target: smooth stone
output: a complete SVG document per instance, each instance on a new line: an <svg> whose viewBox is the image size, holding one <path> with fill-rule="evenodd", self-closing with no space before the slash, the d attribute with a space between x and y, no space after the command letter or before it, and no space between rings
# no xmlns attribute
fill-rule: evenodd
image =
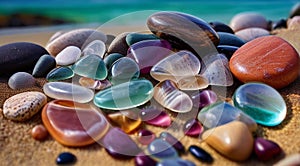
<svg viewBox="0 0 300 166"><path fill-rule="evenodd" d="M117 53L113 53L111 54L110 54L106 56L105 57L103 60L108 70L109 70L114 62L119 59L123 57L124 57L124 55Z"/></svg>
<svg viewBox="0 0 300 166"><path fill-rule="evenodd" d="M33 43L25 42L15 42L17 43L12 43L0 46L0 73L15 73L13 72L32 70L39 59L42 55L49 54L42 46Z"/></svg>
<svg viewBox="0 0 300 166"><path fill-rule="evenodd" d="M171 55L170 55L163 59L151 68L150 74L153 78L159 81L170 80L176 82L184 77L189 76L194 76L198 74L200 70L201 66L201 64L198 58L192 53L188 51L180 51Z"/></svg>
<svg viewBox="0 0 300 166"><path fill-rule="evenodd" d="M238 49L233 55L230 60L229 65L231 71L237 79L245 83L248 82L262 82L267 84L277 89L282 88L286 86L295 80L298 76L300 68L300 58L296 50L287 42L281 38L276 36L264 36L253 40L247 43Z"/></svg>
<svg viewBox="0 0 300 166"><path fill-rule="evenodd" d="M133 108L144 104L150 100L152 98L153 94L153 86L151 82L147 80L133 80L131 81L116 85L113 86L98 92L95 96L94 99L94 104L99 107L111 110L121 110Z"/></svg>
<svg viewBox="0 0 300 166"><path fill-rule="evenodd" d="M300 56L300 43L298 39L299 39L300 35L300 29L293 29L295 30L291 30L281 31L276 34L276 36L280 37L290 43L297 51L299 56Z"/></svg>
<svg viewBox="0 0 300 166"><path fill-rule="evenodd" d="M147 25L150 30L151 31L160 38L164 39L168 41L175 47L182 49L186 49L195 52L198 56L203 56L212 52L215 52L215 45L218 45L219 41L218 35L212 27L206 22L201 19L194 16L183 13L175 12L157 12L150 16L147 21Z"/></svg>
<svg viewBox="0 0 300 166"><path fill-rule="evenodd" d="M69 152L62 152L64 153L60 153L56 160L56 164L61 165L69 164L73 164L75 163L77 159L75 155Z"/></svg>
<svg viewBox="0 0 300 166"><path fill-rule="evenodd" d="M46 128L42 125L40 124L41 125L37 125L32 128L31 132L31 136L36 140L42 141L46 139L48 136L48 132Z"/></svg>
<svg viewBox="0 0 300 166"><path fill-rule="evenodd" d="M85 47L82 50L83 57L84 56L94 54L92 55L96 55L100 57L103 58L106 50L106 46L104 42L100 40L94 40Z"/></svg>
<svg viewBox="0 0 300 166"><path fill-rule="evenodd" d="M200 123L197 120L193 119L189 119L191 120L186 121L184 125L183 126L183 131L185 135L194 137L198 137L204 130L204 129Z"/></svg>
<svg viewBox="0 0 300 166"><path fill-rule="evenodd" d="M125 33L122 33L116 36L116 37L111 43L108 48L107 53L108 55L114 53L118 53L123 55L127 55L127 51L129 47L126 42L126 37L129 33L127 32L123 32Z"/></svg>
<svg viewBox="0 0 300 166"><path fill-rule="evenodd" d="M64 100L54 100L45 105L42 111L42 119L43 123L53 138L58 142L63 145L73 147L79 147L88 145L92 144L96 141L104 136L108 130L109 124L104 116L100 112L100 110L88 104L77 103L72 101Z"/></svg>
<svg viewBox="0 0 300 166"><path fill-rule="evenodd" d="M32 76L37 77L45 77L52 69L56 67L56 63L55 58L50 55L46 54L42 56L41 56L35 65L32 73Z"/></svg>
<svg viewBox="0 0 300 166"><path fill-rule="evenodd" d="M248 42L252 40L262 36L266 36L270 35L270 32L264 29L260 28L253 27L255 28L247 28L239 31L235 33L235 35L246 42Z"/></svg>
<svg viewBox="0 0 300 166"><path fill-rule="evenodd" d="M105 43L107 49L109 46L115 38L117 36L110 34L108 34L106 35L107 39Z"/></svg>
<svg viewBox="0 0 300 166"><path fill-rule="evenodd" d="M151 125L161 127L168 127L170 126L172 121L169 115L164 111L162 111L158 109L151 107L147 108L145 108L140 111L139 115L144 122Z"/></svg>
<svg viewBox="0 0 300 166"><path fill-rule="evenodd" d="M214 91L210 90L204 90L200 92L196 92L192 94L191 93L191 98L193 102L193 106L197 108L202 108L209 105L214 103L218 100L218 96L217 95Z"/></svg>
<svg viewBox="0 0 300 166"><path fill-rule="evenodd" d="M72 69L68 67L62 66L60 67L58 67L53 69L47 74L46 79L46 80L50 82L57 81L65 80L73 77L74 75L74 73Z"/></svg>
<svg viewBox="0 0 300 166"><path fill-rule="evenodd" d="M91 90L87 88L77 85L71 83L63 82L49 82L45 84L44 83L43 89L44 93L48 96L54 99L59 99L70 100L76 102L82 103L86 103L92 100L94 96L94 92Z"/></svg>
<svg viewBox="0 0 300 166"><path fill-rule="evenodd" d="M147 145L151 143L155 138L156 140L156 138L155 134L151 131L146 129L143 129L139 131L138 134L138 141L143 145Z"/></svg>
<svg viewBox="0 0 300 166"><path fill-rule="evenodd" d="M296 29L300 29L300 16L294 16L294 17L288 20L287 23L287 28L290 30Z"/></svg>
<svg viewBox="0 0 300 166"><path fill-rule="evenodd" d="M198 90L207 88L209 85L209 84L208 80L204 77L200 75L196 75L194 76L189 76L183 77L176 82L176 84L180 90L188 91L193 90Z"/></svg>
<svg viewBox="0 0 300 166"><path fill-rule="evenodd" d="M240 13L236 15L232 18L230 22L230 26L234 32L236 32L240 30L248 28L255 27L266 29L268 29L268 22L264 16L258 13L252 12L246 12L244 13Z"/></svg>
<svg viewBox="0 0 300 166"><path fill-rule="evenodd" d="M128 45L129 46L130 46L138 42L148 40L153 40L157 39L158 40L159 38L153 34L149 34L137 33L129 33L126 37L126 42Z"/></svg>
<svg viewBox="0 0 300 166"><path fill-rule="evenodd" d="M79 84L84 87L95 90L101 90L111 86L113 85L107 80L95 80L91 78L83 77L82 76L79 80Z"/></svg>
<svg viewBox="0 0 300 166"><path fill-rule="evenodd" d="M222 45L226 45L235 46L239 47L245 44L245 41L236 35L234 34L223 32L218 32L218 33L220 40L219 44Z"/></svg>
<svg viewBox="0 0 300 166"><path fill-rule="evenodd" d="M50 38L47 43L48 44L57 38L67 32L65 31L58 31L54 33Z"/></svg>
<svg viewBox="0 0 300 166"><path fill-rule="evenodd" d="M286 29L287 27L287 20L285 19L281 19L277 21L273 21L272 24L272 30L281 29Z"/></svg>
<svg viewBox="0 0 300 166"><path fill-rule="evenodd" d="M121 111L114 113L108 114L107 116L113 126L117 127L123 130L124 132L129 134L134 132L135 131L141 126L142 122L138 115L133 112L129 110L125 111Z"/></svg>
<svg viewBox="0 0 300 166"><path fill-rule="evenodd" d="M295 4L291 9L289 14L289 18L293 18L295 16L299 16L300 14L300 3L298 2L299 3L295 3Z"/></svg>
<svg viewBox="0 0 300 166"><path fill-rule="evenodd" d="M184 160L180 158L175 158L177 159L167 159L162 161L156 164L158 165L155 166L197 166L194 163L188 160Z"/></svg>
<svg viewBox="0 0 300 166"><path fill-rule="evenodd" d="M10 77L8 81L8 85L10 88L15 90L16 89L22 89L27 88L34 87L34 86L36 82L35 78L30 74L25 72L18 72L14 74Z"/></svg>
<svg viewBox="0 0 300 166"><path fill-rule="evenodd" d="M135 162L135 166L156 166L156 164L157 162L147 155L146 155L142 152L140 153L136 156L134 160Z"/></svg>
<svg viewBox="0 0 300 166"><path fill-rule="evenodd" d="M26 92L20 93L10 97L11 98L6 99L3 105L3 115L8 119L15 121L25 121L29 119L37 113L47 102L47 98L43 93L39 92L29 91L30 92Z"/></svg>
<svg viewBox="0 0 300 166"><path fill-rule="evenodd" d="M287 156L278 162L273 165L275 166L299 166L300 164L300 154L298 153L294 153L296 154L292 154Z"/></svg>
<svg viewBox="0 0 300 166"><path fill-rule="evenodd" d="M72 67L72 68L74 72L75 73L81 76L99 80L104 80L107 76L108 72L105 64L101 58L102 57L100 57L96 55L92 54L83 57L75 63Z"/></svg>
<svg viewBox="0 0 300 166"><path fill-rule="evenodd" d="M170 80L166 80L157 84L154 88L154 92L153 96L156 101L164 107L174 112L183 113L184 113L188 112L192 110L193 104L191 98L185 93L179 90L174 82Z"/></svg>
<svg viewBox="0 0 300 166"><path fill-rule="evenodd" d="M96 40L100 40L104 42L106 42L107 38L106 35L99 31L98 31L91 29L76 29L65 33L52 40L52 41L47 44L46 49L49 51L50 55L56 56L59 53L64 49L69 46L75 46L79 48L83 48L84 47L86 43L90 43L92 41Z"/></svg>
<svg viewBox="0 0 300 166"><path fill-rule="evenodd" d="M218 52L225 55L226 56L229 61L231 57L234 53L239 47L226 45L218 45L217 48Z"/></svg>
<svg viewBox="0 0 300 166"><path fill-rule="evenodd" d="M242 122L248 126L249 131L255 132L257 128L257 125L255 121L250 117L237 108L225 102L218 102L203 108L203 109L200 110L197 117L200 122L207 128L212 128L226 124L237 120Z"/></svg>
<svg viewBox="0 0 300 166"><path fill-rule="evenodd" d="M278 144L270 140L269 140L262 138L256 138L254 142L254 150L255 154L260 161L268 161L276 157L282 153L282 150Z"/></svg>
<svg viewBox="0 0 300 166"><path fill-rule="evenodd" d="M167 142L161 139L156 139L150 143L147 148L147 152L151 155L150 156L156 160L162 161L160 160L162 160L178 158L178 154L176 150Z"/></svg>
<svg viewBox="0 0 300 166"><path fill-rule="evenodd" d="M165 40L144 40L146 41L141 41L134 44L130 46L127 53L127 57L134 59L137 63L142 74L148 74L153 66L166 57L172 53L171 46L169 42Z"/></svg>
<svg viewBox="0 0 300 166"><path fill-rule="evenodd" d="M70 65L74 63L79 59L81 55L81 51L78 47L74 46L69 46L65 48L60 52L59 52L55 58L56 62L56 64L62 66L66 66Z"/></svg>
<svg viewBox="0 0 300 166"><path fill-rule="evenodd" d="M127 57L123 57L115 61L111 67L108 72L108 78L113 85L128 82L131 80L139 79L140 71L138 64L132 59Z"/></svg>
<svg viewBox="0 0 300 166"><path fill-rule="evenodd" d="M225 32L229 33L234 34L233 30L227 25L221 22L217 21L212 21L214 22L209 22L209 25L217 32Z"/></svg>
<svg viewBox="0 0 300 166"><path fill-rule="evenodd" d="M200 147L195 145L191 145L189 148L189 152L196 158L201 161L207 163L212 163L213 161L213 159L211 155L203 149Z"/></svg>
<svg viewBox="0 0 300 166"><path fill-rule="evenodd" d="M230 123L214 128L208 130L203 133L202 138L204 141L217 151L226 157L232 160L237 161L243 161L247 159L248 159L252 152L253 148L254 141L252 135L245 124L241 122L237 121L235 121Z"/></svg>
<svg viewBox="0 0 300 166"><path fill-rule="evenodd" d="M159 138L167 142L171 145L176 149L178 153L183 153L185 152L185 148L181 142L170 133L168 132L161 132L159 136Z"/></svg>
<svg viewBox="0 0 300 166"><path fill-rule="evenodd" d="M100 141L98 141L107 151L110 155L114 157L119 159L126 158L130 158L135 156L141 152L141 150L136 143L132 140L130 136L123 132L121 129L117 128L111 128Z"/></svg>

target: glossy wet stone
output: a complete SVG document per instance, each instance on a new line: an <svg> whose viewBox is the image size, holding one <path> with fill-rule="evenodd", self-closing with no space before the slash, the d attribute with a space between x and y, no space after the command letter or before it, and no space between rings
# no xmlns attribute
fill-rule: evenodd
<svg viewBox="0 0 300 166"><path fill-rule="evenodd" d="M195 145L191 145L189 148L189 152L195 157L199 160L203 162L209 163L213 162L213 159L211 155L203 149Z"/></svg>
<svg viewBox="0 0 300 166"><path fill-rule="evenodd" d="M102 139L98 141L106 150L110 155L116 158L121 159L126 158L130 158L135 156L141 152L141 150L133 140L125 133L120 129L118 128L111 128L105 135Z"/></svg>
<svg viewBox="0 0 300 166"><path fill-rule="evenodd" d="M15 90L16 89L22 89L27 88L34 87L34 86L36 82L35 78L30 74L25 72L18 72L14 74L10 77L8 81L8 85L10 88Z"/></svg>
<svg viewBox="0 0 300 166"><path fill-rule="evenodd" d="M124 57L124 55L117 53L113 53L108 55L103 59L103 60L108 70L109 70L114 62L119 59L123 57Z"/></svg>
<svg viewBox="0 0 300 166"><path fill-rule="evenodd" d="M213 148L220 153L226 157L232 160L237 161L243 161L247 159L248 159L252 152L254 140L252 135L249 131L247 127L244 123L237 121L235 121L230 123L205 131L202 136L202 139Z"/></svg>
<svg viewBox="0 0 300 166"><path fill-rule="evenodd" d="M239 47L245 44L245 41L240 38L237 36L233 34L224 32L218 32L218 33L220 40L219 45L226 45L235 46Z"/></svg>
<svg viewBox="0 0 300 166"><path fill-rule="evenodd" d="M162 60L152 67L150 74L153 78L159 81L163 81L168 79L173 81L176 82L182 78L183 77L190 76L194 76L198 74L200 70L201 66L201 64L198 58L192 53L188 51L181 51L170 55Z"/></svg>
<svg viewBox="0 0 300 166"><path fill-rule="evenodd" d="M149 153L151 157L157 160L160 160L173 159L178 157L178 154L176 150L167 142L161 139L156 139L150 143L147 148L147 152Z"/></svg>
<svg viewBox="0 0 300 166"><path fill-rule="evenodd" d="M118 53L124 55L128 54L127 53L127 51L129 47L126 42L126 36L130 33L126 32L123 32L125 33L122 33L116 36L116 37L111 43L108 48L107 53L108 55L114 53Z"/></svg>
<svg viewBox="0 0 300 166"><path fill-rule="evenodd" d="M82 51L83 56L88 55L96 55L102 58L103 58L106 50L106 47L104 42L100 40L95 40L93 41L83 48Z"/></svg>
<svg viewBox="0 0 300 166"><path fill-rule="evenodd" d="M141 41L134 44L130 46L127 53L127 57L129 57L136 61L139 66L140 71L144 74L148 74L153 66L166 57L172 53L171 46L169 42L165 40L144 40L146 41Z"/></svg>
<svg viewBox="0 0 300 166"><path fill-rule="evenodd" d="M218 45L217 48L218 52L224 54L227 58L229 61L230 59L233 54L239 47L226 45Z"/></svg>
<svg viewBox="0 0 300 166"><path fill-rule="evenodd" d="M184 134L190 136L194 137L198 137L204 130L201 124L195 119L191 119L187 121L186 121L184 125L183 126L183 130Z"/></svg>
<svg viewBox="0 0 300 166"><path fill-rule="evenodd" d="M285 28L287 28L287 20L285 19L279 19L281 20L273 21L272 24L272 30L280 29Z"/></svg>
<svg viewBox="0 0 300 166"><path fill-rule="evenodd" d="M55 58L57 65L63 66L67 66L72 64L76 62L80 57L81 55L81 50L77 47L73 46L69 46L65 48L60 52L59 52Z"/></svg>
<svg viewBox="0 0 300 166"><path fill-rule="evenodd" d="M126 37L126 41L129 46L130 46L138 42L148 40L152 40L159 39L158 37L153 34L149 34L137 33L129 33Z"/></svg>
<svg viewBox="0 0 300 166"><path fill-rule="evenodd" d="M61 165L70 164L74 164L76 161L77 160L75 155L69 152L62 152L64 153L60 153L58 157L56 159L56 164Z"/></svg>
<svg viewBox="0 0 300 166"><path fill-rule="evenodd" d="M115 61L109 70L108 74L108 78L113 85L128 82L131 80L138 79L138 78L140 74L140 70L138 65L135 61L130 58L126 57L123 57Z"/></svg>
<svg viewBox="0 0 300 166"><path fill-rule="evenodd" d="M144 122L151 125L156 126L162 127L166 127L170 126L172 121L171 120L170 116L164 111L160 110L156 108L148 107L150 108L145 108L140 111L139 115Z"/></svg>
<svg viewBox="0 0 300 166"><path fill-rule="evenodd" d="M234 92L233 99L234 105L254 119L258 123L262 125L269 126L275 126L281 123L285 119L287 111L286 103L280 94L276 90L269 86L265 84L257 83L248 83L241 86Z"/></svg>
<svg viewBox="0 0 300 166"><path fill-rule="evenodd" d="M191 111L193 104L191 98L185 93L179 90L174 82L169 80L165 80L165 81L158 83L154 88L154 92L153 96L156 101L164 107L172 111L180 113L183 113Z"/></svg>
<svg viewBox="0 0 300 166"><path fill-rule="evenodd" d="M198 91L192 94L191 93L191 98L193 102L193 106L197 108L202 108L206 106L216 102L218 100L218 96L217 95L214 91L210 90L204 90L200 92L198 92Z"/></svg>
<svg viewBox="0 0 300 166"><path fill-rule="evenodd" d="M214 22L209 22L209 25L217 32L225 32L229 33L234 34L233 30L227 25L221 22L217 21L212 21Z"/></svg>
<svg viewBox="0 0 300 166"><path fill-rule="evenodd" d="M101 90L111 86L112 84L107 80L95 80L91 78L83 77L82 76L79 80L79 84L84 87L91 89L97 90Z"/></svg>
<svg viewBox="0 0 300 166"><path fill-rule="evenodd" d="M48 132L46 128L42 125L40 124L41 125L37 125L32 128L31 132L31 136L36 140L42 141L46 139L48 136Z"/></svg>
<svg viewBox="0 0 300 166"><path fill-rule="evenodd" d="M295 165L300 165L300 153L296 153L289 155L282 159L278 162L273 165L275 166L280 166Z"/></svg>
<svg viewBox="0 0 300 166"><path fill-rule="evenodd" d="M146 155L142 152L138 154L135 158L135 166L156 166L156 164L157 162L147 155Z"/></svg>
<svg viewBox="0 0 300 166"><path fill-rule="evenodd" d="M260 161L267 161L272 159L275 158L282 153L282 150L278 144L270 140L269 140L262 138L256 138L254 144L254 150L255 154Z"/></svg>
<svg viewBox="0 0 300 166"><path fill-rule="evenodd" d="M150 144L156 137L154 133L152 131L145 129L143 129L139 131L138 134L138 140L141 144L146 145Z"/></svg>
<svg viewBox="0 0 300 166"><path fill-rule="evenodd" d="M37 77L45 77L52 69L56 67L56 63L55 58L50 55L46 54L42 56L41 56L35 65L32 73L32 76Z"/></svg>
<svg viewBox="0 0 300 166"><path fill-rule="evenodd" d="M53 69L47 74L46 79L46 80L50 82L55 81L59 81L68 79L73 77L74 75L74 73L72 69L68 67L62 66L63 67L58 67Z"/></svg>
<svg viewBox="0 0 300 166"><path fill-rule="evenodd" d="M102 108L113 110L121 110L133 108L141 105L146 103L147 102L152 98L153 94L153 86L151 82L147 80L132 80L132 81L116 85L103 90L98 92L95 96L94 99L94 104L99 107Z"/></svg>
<svg viewBox="0 0 300 166"><path fill-rule="evenodd" d="M83 57L75 63L72 67L72 68L74 72L75 73L81 76L101 80L105 79L107 76L107 69L105 64L101 58L102 57L100 57L96 55L88 55Z"/></svg>
<svg viewBox="0 0 300 166"><path fill-rule="evenodd" d="M197 75L193 76L188 76L180 78L176 83L176 84L180 90L190 91L191 90L198 90L207 88L209 85L209 81L204 77L200 75Z"/></svg>
<svg viewBox="0 0 300 166"><path fill-rule="evenodd" d="M268 27L268 22L264 16L258 13L252 12L243 12L245 13L240 13L236 15L232 18L230 22L230 26L233 30L235 32L246 28L257 27L265 29L269 28Z"/></svg>
<svg viewBox="0 0 300 166"><path fill-rule="evenodd" d="M259 28L253 27L255 28L247 28L239 31L235 33L235 35L246 42L248 42L252 40L262 36L266 36L270 35L270 32L265 29Z"/></svg>
<svg viewBox="0 0 300 166"><path fill-rule="evenodd" d="M175 148L178 152L179 153L183 153L185 152L185 148L181 142L170 133L168 132L161 132L161 135L160 133L159 138L167 142Z"/></svg>
<svg viewBox="0 0 300 166"><path fill-rule="evenodd" d="M188 160L184 160L180 158L175 158L177 159L167 159L162 161L158 163L157 162L157 166L197 166L194 163Z"/></svg>
<svg viewBox="0 0 300 166"><path fill-rule="evenodd" d="M55 100L50 102L43 108L42 113L42 120L44 124L48 131L54 139L63 145L67 146L78 147L89 145L101 138L105 135L109 127L109 125L105 117L100 113L98 109L88 104L77 103L72 101L64 100Z"/></svg>
<svg viewBox="0 0 300 166"><path fill-rule="evenodd" d="M70 100L76 102L82 103L86 103L92 100L94 96L94 92L91 90L87 88L77 85L71 83L63 82L50 82L45 84L44 83L43 89L44 93L49 97L56 99L61 99Z"/></svg>

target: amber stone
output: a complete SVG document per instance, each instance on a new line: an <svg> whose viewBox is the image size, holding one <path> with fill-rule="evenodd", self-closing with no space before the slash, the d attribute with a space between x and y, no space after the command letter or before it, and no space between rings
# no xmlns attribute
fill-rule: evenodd
<svg viewBox="0 0 300 166"><path fill-rule="evenodd" d="M33 128L32 128L31 132L31 136L35 139L41 141L45 140L46 139L48 135L48 131L47 130L44 126L40 124L41 125L37 125Z"/></svg>
<svg viewBox="0 0 300 166"><path fill-rule="evenodd" d="M262 82L267 84L273 87L278 89L286 86L295 80L298 76L300 68L300 61L299 56L296 50L287 42L280 37L272 36L264 36L253 40L247 43L238 49L233 55L230 60L229 65L231 71L235 76L237 78L244 83L249 82Z"/></svg>
<svg viewBox="0 0 300 166"><path fill-rule="evenodd" d="M105 117L99 112L100 110L88 104L77 103L72 101L62 100L55 100L45 105L42 111L42 120L45 126L53 138L58 142L66 146L78 147L88 145L93 143L103 137L108 130L109 125Z"/></svg>

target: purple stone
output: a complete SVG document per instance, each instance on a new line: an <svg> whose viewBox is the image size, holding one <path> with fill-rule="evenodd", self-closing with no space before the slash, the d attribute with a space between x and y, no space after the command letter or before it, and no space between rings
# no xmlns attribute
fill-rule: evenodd
<svg viewBox="0 0 300 166"><path fill-rule="evenodd" d="M138 140L141 144L146 145L150 144L156 137L154 133L149 130L143 129L139 131L138 134Z"/></svg>
<svg viewBox="0 0 300 166"><path fill-rule="evenodd" d="M146 155L142 152L138 154L135 158L135 166L156 166L156 161L152 159L152 158L147 155Z"/></svg>
<svg viewBox="0 0 300 166"><path fill-rule="evenodd" d="M148 108L142 109L140 113L140 118L141 116L142 121L144 121L148 124L161 127L167 127L171 125L171 119L169 115L165 112L155 108L150 107Z"/></svg>
<svg viewBox="0 0 300 166"><path fill-rule="evenodd" d="M262 161L267 161L273 158L278 155L282 152L282 150L278 144L270 140L268 140L261 138L256 138L254 144L254 151L258 159Z"/></svg>
<svg viewBox="0 0 300 166"><path fill-rule="evenodd" d="M189 120L185 123L183 127L183 132L184 130L185 135L192 136L196 137L200 135L199 134L203 132L203 128L201 124L195 119L191 119Z"/></svg>
<svg viewBox="0 0 300 166"><path fill-rule="evenodd" d="M133 140L125 133L119 128L111 128L101 140L99 140L99 142L106 150L110 155L116 158L123 159L130 158L136 156L139 152L140 154L141 150Z"/></svg>
<svg viewBox="0 0 300 166"><path fill-rule="evenodd" d="M201 92L197 92L193 94L192 95L191 97L193 102L193 106L197 108L202 108L206 106L216 102L218 98L215 92L211 90L205 90Z"/></svg>
<svg viewBox="0 0 300 166"><path fill-rule="evenodd" d="M135 60L139 66L140 70L142 74L148 74L153 66L158 62L164 58L172 53L171 48L171 46L169 42L165 40L145 40L136 43L130 46L127 53L128 53L127 57L129 57Z"/></svg>
<svg viewBox="0 0 300 166"><path fill-rule="evenodd" d="M161 133L159 138L160 138L165 141L172 145L179 153L184 153L185 151L185 149L181 142L171 134L167 132L163 132Z"/></svg>

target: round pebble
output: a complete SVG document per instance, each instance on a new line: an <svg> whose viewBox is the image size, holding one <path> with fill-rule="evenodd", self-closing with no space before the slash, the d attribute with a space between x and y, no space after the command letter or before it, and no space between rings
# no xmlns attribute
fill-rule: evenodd
<svg viewBox="0 0 300 166"><path fill-rule="evenodd" d="M146 145L150 144L156 137L154 133L149 130L143 129L144 130L140 130L138 133L138 139L141 144Z"/></svg>
<svg viewBox="0 0 300 166"><path fill-rule="evenodd" d="M116 37L111 43L109 47L108 48L107 53L108 55L114 53L118 53L124 55L128 54L127 53L127 51L129 47L126 42L126 37L129 33L127 32L123 32L125 33L122 33L117 36Z"/></svg>
<svg viewBox="0 0 300 166"><path fill-rule="evenodd" d="M235 35L242 39L246 42L248 42L254 39L259 37L264 36L270 35L270 32L264 29L260 28L248 28L241 30L235 33Z"/></svg>
<svg viewBox="0 0 300 166"><path fill-rule="evenodd" d="M74 63L79 59L81 55L81 51L78 47L74 46L69 46L64 49L58 54L57 55L55 58L57 65L66 66L70 65Z"/></svg>
<svg viewBox="0 0 300 166"><path fill-rule="evenodd" d="M146 155L142 152L138 154L135 158L135 166L156 166L156 164L157 162L147 155Z"/></svg>
<svg viewBox="0 0 300 166"><path fill-rule="evenodd" d="M218 33L220 40L219 45L226 45L235 46L239 47L245 44L245 41L240 38L237 36L233 34L224 32L218 32Z"/></svg>
<svg viewBox="0 0 300 166"><path fill-rule="evenodd" d="M240 30L253 27L257 27L265 29L269 28L268 27L268 22L264 16L258 13L246 12L244 13L240 13L236 15L232 18L230 22L230 26L234 32L236 32Z"/></svg>
<svg viewBox="0 0 300 166"><path fill-rule="evenodd" d="M46 128L42 125L36 125L31 131L31 136L36 140L42 141L46 139L48 135L48 132Z"/></svg>
<svg viewBox="0 0 300 166"><path fill-rule="evenodd" d="M282 150L278 144L270 140L265 139L261 138L256 138L254 142L254 150L255 154L260 161L267 161L272 159L276 157L281 154Z"/></svg>
<svg viewBox="0 0 300 166"><path fill-rule="evenodd" d="M62 152L64 153L60 153L56 160L56 164L60 165L69 164L74 164L76 161L77 160L75 155L69 152Z"/></svg>
<svg viewBox="0 0 300 166"><path fill-rule="evenodd" d="M217 32L225 32L229 33L234 34L233 30L227 25L221 22L217 21L214 21L209 23L212 28Z"/></svg>
<svg viewBox="0 0 300 166"><path fill-rule="evenodd" d="M35 84L35 78L31 75L29 73L23 72L18 72L14 74L9 78L8 83L8 85L10 88L15 90L16 89L20 89L33 87Z"/></svg>
<svg viewBox="0 0 300 166"><path fill-rule="evenodd" d="M213 159L210 154L203 149L195 145L191 145L189 148L189 152L199 160L203 162L209 163L213 162Z"/></svg>

